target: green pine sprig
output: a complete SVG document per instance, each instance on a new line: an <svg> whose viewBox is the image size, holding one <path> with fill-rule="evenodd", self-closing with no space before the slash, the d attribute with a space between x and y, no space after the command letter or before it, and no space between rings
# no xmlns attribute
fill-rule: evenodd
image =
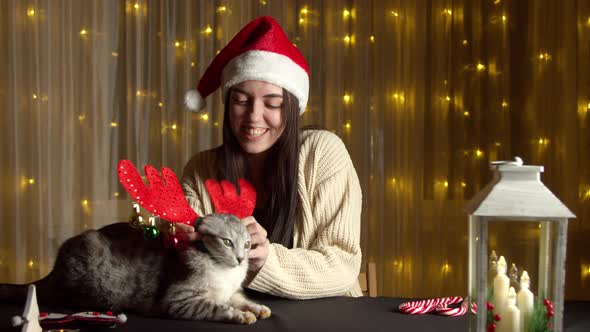
<svg viewBox="0 0 590 332"><path fill-rule="evenodd" d="M552 323L553 317L548 317L548 310L546 306L541 299L537 298L534 302L533 312L531 314L530 319L527 325L527 332L553 332Z"/></svg>

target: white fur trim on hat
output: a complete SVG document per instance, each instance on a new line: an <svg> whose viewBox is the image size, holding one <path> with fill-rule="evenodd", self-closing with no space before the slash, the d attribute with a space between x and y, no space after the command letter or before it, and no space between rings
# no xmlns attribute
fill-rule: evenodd
<svg viewBox="0 0 590 332"><path fill-rule="evenodd" d="M256 80L271 83L281 87L293 94L299 100L299 113L301 114L305 111L308 100L309 90L309 77L306 71L287 56L273 52L257 50L253 50L244 53L234 58L224 67L221 78L222 96L224 101L228 90L232 86L248 80Z"/></svg>
<svg viewBox="0 0 590 332"><path fill-rule="evenodd" d="M203 99L200 93L196 90L190 90L186 92L184 102L185 100L185 104L189 110L196 112L198 112L205 108L206 104L206 103L205 99Z"/></svg>

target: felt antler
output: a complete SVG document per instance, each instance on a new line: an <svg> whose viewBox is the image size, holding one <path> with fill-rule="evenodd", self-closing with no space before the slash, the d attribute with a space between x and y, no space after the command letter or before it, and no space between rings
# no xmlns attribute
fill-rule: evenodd
<svg viewBox="0 0 590 332"><path fill-rule="evenodd" d="M162 173L165 183L163 183L159 173L152 165L145 165L144 170L148 180L149 187L145 185L135 166L128 160L120 160L118 167L118 174L120 182L132 198L151 213L168 221L186 223L192 225L199 217L189 205L185 198L180 185L173 171L166 167L162 167ZM230 182L224 180L220 182L210 179L204 183L217 213L228 213L236 215L239 219L252 215L255 205L256 193L253 187L245 180L239 178L240 195L238 195L235 186Z"/></svg>
<svg viewBox="0 0 590 332"><path fill-rule="evenodd" d="M230 213L235 215L241 219L251 215L255 207L256 197L256 193L253 187L244 179L239 179L238 184L240 188L240 195L237 194L236 188L233 183L223 180L220 183L214 180L210 179L205 182L206 187L216 211L219 213Z"/></svg>
<svg viewBox="0 0 590 332"><path fill-rule="evenodd" d="M143 168L148 180L149 188L145 185L133 163L128 160L120 160L118 167L118 174L120 182L132 198L151 213L168 221L185 223L191 225L199 217L189 205L185 198L180 185L173 171L166 167L162 167L162 175L165 182L163 183L159 173L153 166L147 165Z"/></svg>

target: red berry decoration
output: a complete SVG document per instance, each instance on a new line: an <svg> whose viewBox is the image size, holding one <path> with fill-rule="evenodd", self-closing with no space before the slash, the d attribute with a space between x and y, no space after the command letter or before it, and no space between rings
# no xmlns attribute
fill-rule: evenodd
<svg viewBox="0 0 590 332"><path fill-rule="evenodd" d="M496 324L494 323L492 323L488 325L487 328L487 332L495 332L496 328Z"/></svg>
<svg viewBox="0 0 590 332"><path fill-rule="evenodd" d="M487 310L493 310L495 308L493 304L490 302L488 301L486 302Z"/></svg>
<svg viewBox="0 0 590 332"><path fill-rule="evenodd" d="M499 314L495 314L493 317L493 320L495 321L499 321L501 320L501 316L500 318Z"/></svg>

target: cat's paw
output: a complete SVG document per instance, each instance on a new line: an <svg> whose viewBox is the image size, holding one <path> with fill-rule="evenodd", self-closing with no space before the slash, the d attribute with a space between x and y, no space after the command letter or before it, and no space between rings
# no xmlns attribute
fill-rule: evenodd
<svg viewBox="0 0 590 332"><path fill-rule="evenodd" d="M253 313L257 318L265 319L271 316L271 310L267 306L258 304L249 304L241 307L240 309L244 311L248 311Z"/></svg>
<svg viewBox="0 0 590 332"><path fill-rule="evenodd" d="M240 324L244 324L249 325L255 323L257 319L256 318L255 314L249 311L241 311L239 315L238 316L238 321Z"/></svg>
<svg viewBox="0 0 590 332"><path fill-rule="evenodd" d="M255 313L258 318L265 319L270 317L271 315L271 309L264 305L260 305L259 307L260 307L257 313Z"/></svg>

